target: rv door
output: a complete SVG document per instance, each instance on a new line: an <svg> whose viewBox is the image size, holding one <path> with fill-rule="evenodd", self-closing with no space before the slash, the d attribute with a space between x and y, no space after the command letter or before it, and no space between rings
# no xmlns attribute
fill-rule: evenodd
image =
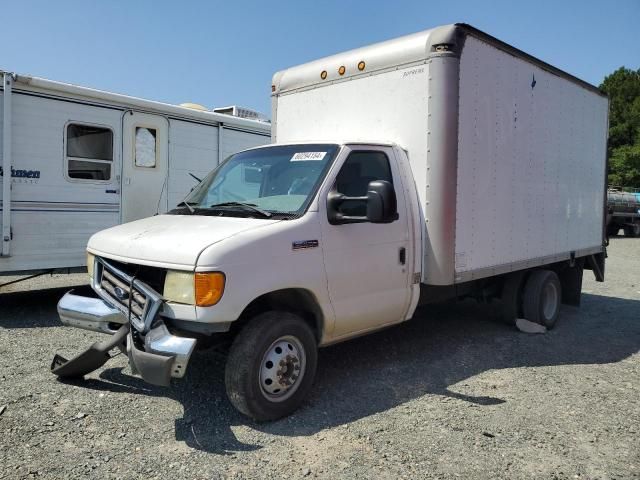
<svg viewBox="0 0 640 480"><path fill-rule="evenodd" d="M168 120L162 116L133 112L125 112L123 125L122 197L121 214L123 223L155 215L167 211L168 151Z"/></svg>

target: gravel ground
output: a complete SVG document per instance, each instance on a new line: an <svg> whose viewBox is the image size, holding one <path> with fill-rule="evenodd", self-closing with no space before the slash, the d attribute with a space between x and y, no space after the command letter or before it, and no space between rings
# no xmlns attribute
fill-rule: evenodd
<svg viewBox="0 0 640 480"><path fill-rule="evenodd" d="M613 239L607 266L608 282L598 285L586 271L582 308L564 307L558 327L545 335L526 335L496 321L497 305L480 306L468 301L421 311L415 320L383 332L321 350L317 378L311 399L293 416L270 424L254 424L233 410L224 394L222 357L208 351L195 354L186 377L169 388L153 387L132 376L122 355L79 382L62 383L47 371L53 353L74 354L102 335L59 326L54 307L65 288L0 294L0 478L209 478L594 478L640 478L640 239ZM49 285L73 280L50 279ZM81 275L74 282L85 283Z"/></svg>

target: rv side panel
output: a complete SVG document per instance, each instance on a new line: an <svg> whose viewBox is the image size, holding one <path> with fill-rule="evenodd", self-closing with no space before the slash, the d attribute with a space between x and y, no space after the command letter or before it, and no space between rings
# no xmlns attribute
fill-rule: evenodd
<svg viewBox="0 0 640 480"><path fill-rule="evenodd" d="M13 172L4 173L11 175L12 193L12 229L13 239L10 257L0 258L0 272L84 266L86 244L90 236L97 231L119 223L119 168L121 111L26 95L13 91ZM107 129L112 132L113 140L109 179L103 181L86 178L72 178L74 164L69 155L67 132L71 124ZM82 155L81 149L90 147L80 139L76 145L77 154Z"/></svg>
<svg viewBox="0 0 640 480"><path fill-rule="evenodd" d="M190 173L201 179L217 165L218 151L218 126L203 125L171 119L170 123L169 136L170 136L169 145L170 150L169 161L170 173L169 171L168 190L169 196L168 203L169 209L174 208L197 183Z"/></svg>
<svg viewBox="0 0 640 480"><path fill-rule="evenodd" d="M602 244L604 165L606 152L607 98L577 83L550 72L538 65L499 49L469 35L465 41L460 60L460 84L455 259L456 282L464 281L568 258L572 252L600 251Z"/></svg>
<svg viewBox="0 0 640 480"><path fill-rule="evenodd" d="M243 150L270 143L270 133L262 134L241 130L237 130L224 125L224 132L222 136L222 146L221 148L223 161L229 156Z"/></svg>

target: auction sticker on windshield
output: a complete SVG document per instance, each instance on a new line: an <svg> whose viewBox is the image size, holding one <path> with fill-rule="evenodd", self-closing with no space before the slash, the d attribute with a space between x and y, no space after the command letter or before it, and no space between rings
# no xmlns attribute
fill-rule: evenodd
<svg viewBox="0 0 640 480"><path fill-rule="evenodd" d="M293 155L290 161L292 162L297 161L318 161L323 160L327 152L298 152Z"/></svg>

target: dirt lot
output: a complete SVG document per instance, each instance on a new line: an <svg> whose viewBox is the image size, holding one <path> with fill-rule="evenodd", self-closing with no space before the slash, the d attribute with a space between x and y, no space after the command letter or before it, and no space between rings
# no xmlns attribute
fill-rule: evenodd
<svg viewBox="0 0 640 480"><path fill-rule="evenodd" d="M253 424L234 411L223 393L223 359L211 352L196 353L186 377L169 388L152 387L131 376L122 355L81 382L61 383L47 371L54 351L71 355L102 336L60 326L54 307L65 288L0 294L0 411L0 474L0 478L236 478L600 478L640 478L640 239L614 239L607 267L608 282L599 285L586 276L582 308L563 307L561 323L546 335L525 335L496 321L497 305L481 306L466 302L421 311L414 321L374 335L322 350L313 396L294 416L271 424ZM70 279L39 281L38 288Z"/></svg>

